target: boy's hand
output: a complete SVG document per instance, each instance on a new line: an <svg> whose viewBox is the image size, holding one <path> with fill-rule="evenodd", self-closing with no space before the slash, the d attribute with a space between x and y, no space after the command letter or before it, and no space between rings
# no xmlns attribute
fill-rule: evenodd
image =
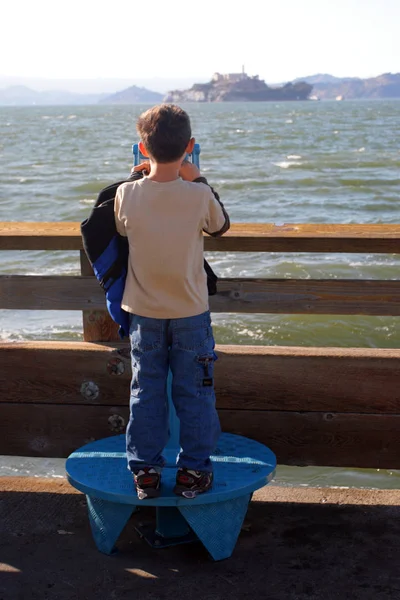
<svg viewBox="0 0 400 600"><path fill-rule="evenodd" d="M140 164L135 166L131 169L131 174L135 172L144 172L144 174L150 174L151 167L149 162L144 162Z"/></svg>
<svg viewBox="0 0 400 600"><path fill-rule="evenodd" d="M184 180L189 181L193 181L197 178L201 176L200 171L197 166L190 162L185 160L182 164L179 173L180 177Z"/></svg>

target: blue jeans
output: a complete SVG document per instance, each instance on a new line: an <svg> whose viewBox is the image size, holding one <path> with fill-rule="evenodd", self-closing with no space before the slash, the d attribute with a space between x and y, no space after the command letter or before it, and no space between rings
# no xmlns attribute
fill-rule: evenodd
<svg viewBox="0 0 400 600"><path fill-rule="evenodd" d="M177 462L177 466L200 471L212 471L210 456L216 447L221 430L215 404L213 377L215 354L210 315L209 311L192 317L176 319L154 319L131 314L130 320L130 332L132 367L130 418L126 432L128 468L134 470L141 466L154 466L161 467L165 464L162 452L168 441L169 434L168 419L167 376L170 367L173 376L172 389L172 399L180 424L180 443L181 449Z"/></svg>

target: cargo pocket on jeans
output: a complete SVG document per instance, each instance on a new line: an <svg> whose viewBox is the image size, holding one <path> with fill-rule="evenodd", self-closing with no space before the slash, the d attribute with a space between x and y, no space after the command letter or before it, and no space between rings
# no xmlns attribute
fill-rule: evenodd
<svg viewBox="0 0 400 600"><path fill-rule="evenodd" d="M198 384L199 395L208 394L212 394L214 391L214 363L217 358L216 352L212 352L205 354L196 356L197 386Z"/></svg>

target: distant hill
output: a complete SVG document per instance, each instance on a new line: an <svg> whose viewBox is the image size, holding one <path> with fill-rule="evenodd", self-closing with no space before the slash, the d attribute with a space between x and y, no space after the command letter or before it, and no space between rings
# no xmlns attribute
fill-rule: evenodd
<svg viewBox="0 0 400 600"><path fill-rule="evenodd" d="M126 89L106 97L101 100L101 104L119 104L128 105L138 103L160 103L163 98L163 94L146 89L146 88L133 85Z"/></svg>
<svg viewBox="0 0 400 600"><path fill-rule="evenodd" d="M317 75L308 76L300 78L295 79L293 83L304 81L308 83L313 85L313 86L321 84L333 84L350 81L358 81L361 79L352 77L344 78L333 76L329 74L315 74Z"/></svg>
<svg viewBox="0 0 400 600"><path fill-rule="evenodd" d="M164 94L170 89L182 89L190 87L196 81L206 81L206 78L192 76L188 77L137 77L134 75L128 78L115 78L99 77L91 79L78 79L56 78L50 79L37 77L7 76L1 74L1 64L0 66L0 89L15 86L25 86L34 90L64 90L75 93L82 94L105 94L110 95L134 85L156 91Z"/></svg>
<svg viewBox="0 0 400 600"><path fill-rule="evenodd" d="M345 99L367 99L400 98L400 73L395 74L387 73L376 77L364 79L356 78L339 78L322 74L310 76L302 78L302 81L306 81L313 85L313 94L322 100L327 99L334 99L340 95Z"/></svg>
<svg viewBox="0 0 400 600"><path fill-rule="evenodd" d="M4 89L0 89L0 106L23 106L46 105L80 105L95 104L105 96L105 94L78 94L66 91L58 90L41 91L41 92L33 90L25 86L18 85L8 87Z"/></svg>
<svg viewBox="0 0 400 600"><path fill-rule="evenodd" d="M37 91L22 85L14 85L0 90L0 106L39 106L62 105L92 105L100 103L111 104L158 103L162 101L163 94L151 91L142 87L132 86L124 90L111 95L109 94L84 94L58 90Z"/></svg>

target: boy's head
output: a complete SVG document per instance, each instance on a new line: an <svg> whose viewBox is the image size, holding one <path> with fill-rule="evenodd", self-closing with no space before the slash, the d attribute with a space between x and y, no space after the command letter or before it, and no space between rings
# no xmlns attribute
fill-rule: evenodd
<svg viewBox="0 0 400 600"><path fill-rule="evenodd" d="M194 149L189 147L194 144L194 140L191 136L191 130L190 119L186 112L177 106L172 104L162 104L154 107L141 114L137 123L137 130L142 142L141 152L143 145L147 155L158 163L171 163L179 160L187 153Z"/></svg>

